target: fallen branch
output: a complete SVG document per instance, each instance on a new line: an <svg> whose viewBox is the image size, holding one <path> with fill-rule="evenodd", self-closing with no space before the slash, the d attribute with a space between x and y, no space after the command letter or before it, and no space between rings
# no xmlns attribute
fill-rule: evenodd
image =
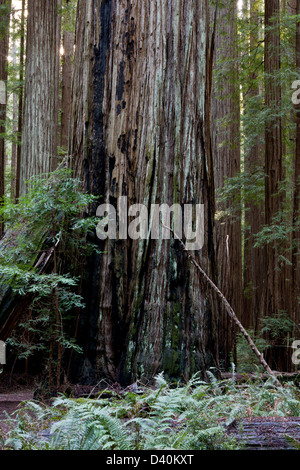
<svg viewBox="0 0 300 470"><path fill-rule="evenodd" d="M207 282L217 294L221 300L227 312L245 338L248 344L254 353L257 357L260 363L264 368L269 375L274 378L276 386L281 386L280 382L277 378L275 374L271 369L258 349L252 339L239 320L233 309L225 297L220 290L209 277L199 264L196 259L187 248L183 241L178 236L172 229L162 224L164 228L170 231L173 235L176 240L178 240L181 245L192 263L198 271Z"/></svg>

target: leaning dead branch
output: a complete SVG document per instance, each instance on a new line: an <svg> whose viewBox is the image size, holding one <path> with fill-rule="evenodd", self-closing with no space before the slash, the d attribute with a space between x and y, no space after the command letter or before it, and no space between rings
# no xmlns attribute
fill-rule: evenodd
<svg viewBox="0 0 300 470"><path fill-rule="evenodd" d="M264 368L269 375L274 378L276 386L281 386L280 382L277 378L274 371L272 371L270 367L264 358L262 353L258 349L252 339L239 320L236 314L226 298L225 297L220 290L201 267L196 259L187 248L183 241L181 239L171 228L166 226L163 223L163 227L171 232L176 240L178 240L190 260L197 270L206 281L210 285L213 290L218 296L222 302L228 314L237 326L240 332L242 333L251 349L257 357L260 363Z"/></svg>

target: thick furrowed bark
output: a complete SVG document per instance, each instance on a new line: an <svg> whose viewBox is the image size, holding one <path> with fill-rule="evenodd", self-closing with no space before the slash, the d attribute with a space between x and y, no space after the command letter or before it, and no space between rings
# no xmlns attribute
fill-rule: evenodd
<svg viewBox="0 0 300 470"><path fill-rule="evenodd" d="M89 2L79 1L78 10L80 20L77 25L71 132L71 164L77 175L84 179L86 189L99 196L99 201L116 206L119 196L127 196L129 205L140 202L149 208L152 204L205 204L206 212L205 246L200 255L203 263L213 277L215 270L213 236L214 182L209 130L211 77L210 62L212 48L208 14L208 2L176 1L95 1L93 10ZM171 240L128 240L108 241L100 245L106 254L89 259L84 277L83 290L87 305L86 313L82 312L79 331L86 346L90 368L115 379L126 381L142 376L151 377L162 369L170 376L190 375L194 372L218 365L217 345L214 302L194 270Z"/></svg>
<svg viewBox="0 0 300 470"><path fill-rule="evenodd" d="M70 118L70 113L72 97L71 92L72 75L73 67L72 61L74 53L74 35L72 32L64 31L63 36L63 47L64 51L62 71L62 101L61 106L62 110L61 125L61 148L68 149L69 126Z"/></svg>

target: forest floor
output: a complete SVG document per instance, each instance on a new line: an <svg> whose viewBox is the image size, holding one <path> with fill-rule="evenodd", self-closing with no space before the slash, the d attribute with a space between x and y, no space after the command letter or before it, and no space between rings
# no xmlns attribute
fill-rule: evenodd
<svg viewBox="0 0 300 470"><path fill-rule="evenodd" d="M8 373L0 374L0 434L6 434L9 429L9 425L7 422L7 416L13 417L13 414L25 403L36 399L49 404L50 400L46 399L40 392L39 382L39 378L29 376L25 379L23 375L16 374L12 376ZM86 397L93 398L95 394L101 391L98 387L77 385L70 385L73 398ZM122 390L121 386L117 384L113 388L116 393L121 392Z"/></svg>
<svg viewBox="0 0 300 470"><path fill-rule="evenodd" d="M12 416L13 414L18 408L24 402L32 400L34 394L32 390L21 390L13 392L6 394L0 393L0 432L6 433L9 429L9 425L5 422L7 419L7 415Z"/></svg>
<svg viewBox="0 0 300 470"><path fill-rule="evenodd" d="M226 427L226 434L244 442L246 441L246 450L281 450L296 449L291 440L300 445L300 417L282 417L278 416L268 417L249 416L249 418L234 420L229 427ZM46 403L50 404L50 400L41 398L38 392L37 381L33 378L29 378L25 381L21 378L17 376L12 378L1 373L0 378L0 436L6 436L11 426L7 421L7 415L13 416L14 412L25 403L34 399L40 400ZM72 385L72 394L73 398L84 397L94 398L99 390L88 386ZM107 393L113 392L122 395L124 391L119 384L114 384ZM225 420L220 419L220 424L225 426ZM102 398L105 398L105 392Z"/></svg>
<svg viewBox="0 0 300 470"><path fill-rule="evenodd" d="M21 377L17 375L12 377L8 374L4 373L0 375L0 432L7 432L8 428L8 424L6 423L7 415L12 416L13 414L18 408L22 403L32 400L34 396L35 386L35 379L30 377L25 380Z"/></svg>

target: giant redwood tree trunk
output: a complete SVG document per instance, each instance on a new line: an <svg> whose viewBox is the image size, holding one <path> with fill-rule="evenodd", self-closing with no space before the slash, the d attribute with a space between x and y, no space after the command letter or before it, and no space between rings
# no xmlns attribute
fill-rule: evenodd
<svg viewBox="0 0 300 470"><path fill-rule="evenodd" d="M28 0L28 7L25 84L24 107L21 156L20 181L20 195L26 191L26 181L33 176L49 172L53 170L56 164L57 144L58 109L58 82L59 76L58 71L59 59L58 61L59 47L57 30L58 26L58 0Z"/></svg>
<svg viewBox="0 0 300 470"><path fill-rule="evenodd" d="M211 21L208 1L150 0L96 0L89 2L79 0L78 11L71 125L71 163L76 175L81 177L87 190L99 196L99 204L107 201L116 207L120 196L128 196L128 204L141 203L149 207L152 203L205 204L205 247L195 254L210 277L215 278L215 258L213 240L214 180L210 136L210 114L212 43ZM197 371L205 372L209 367L218 365L217 322L214 301L208 287L202 282L177 241L171 240L108 240L99 244L104 253L90 257L87 261L83 278L83 292L87 307L79 319L78 340L85 348L85 360L81 371L86 380L96 372L124 382L143 377L151 377L162 370L170 377L183 375L187 378Z"/></svg>
<svg viewBox="0 0 300 470"><path fill-rule="evenodd" d="M240 136L240 115L239 82L237 78L237 65L233 62L237 57L236 43L237 39L236 25L237 13L237 5L235 1L230 1L225 7L219 8L215 50L215 62L222 77L221 82L216 81L213 97L213 113L212 118L213 134L213 148L215 172L215 180L216 188L222 187L226 179L235 176L241 172ZM241 217L237 213L238 217L222 219L216 224L216 249L218 269L218 285L241 319L242 311L242 260ZM233 349L235 336L234 327L224 308L220 306L219 314L220 320L220 356L225 367L230 365L230 355ZM219 203L217 208L218 212L229 208L230 203Z"/></svg>

